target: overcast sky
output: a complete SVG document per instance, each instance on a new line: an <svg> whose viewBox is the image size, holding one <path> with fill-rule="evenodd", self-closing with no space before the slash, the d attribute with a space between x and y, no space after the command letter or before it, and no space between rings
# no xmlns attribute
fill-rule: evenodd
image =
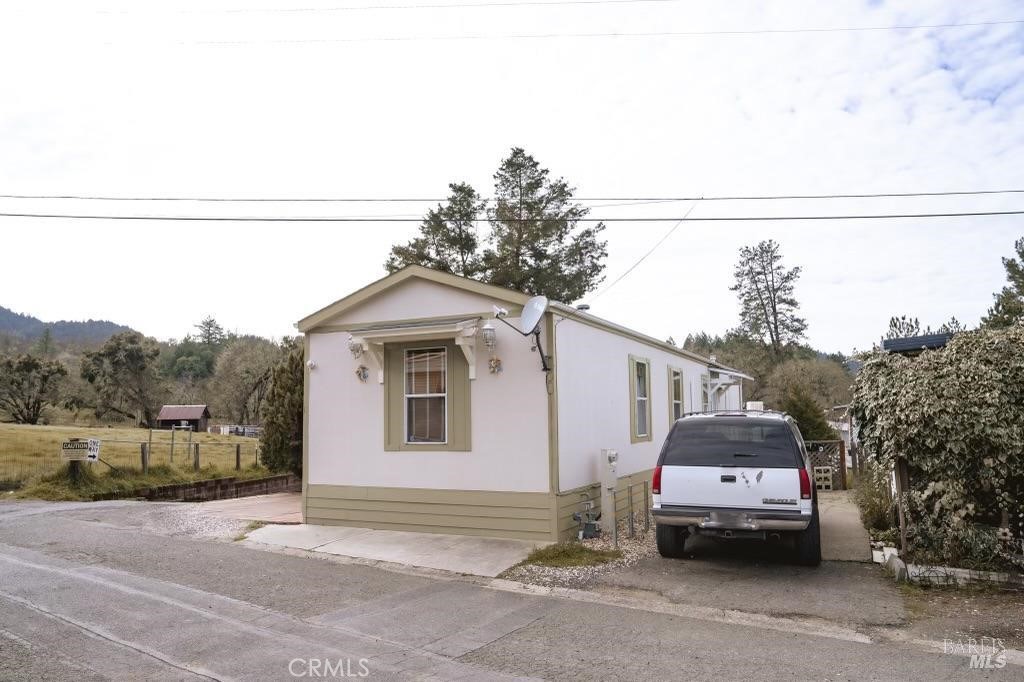
<svg viewBox="0 0 1024 682"><path fill-rule="evenodd" d="M792 29L857 28L1022 21L1020 1L924 2L562 2L439 0L235 0L182 2L9 0L0 11L0 194L248 197L445 197L449 181L466 181L490 195L494 170L511 146L521 146L585 197L708 196L1024 189L1024 23L890 30L784 32ZM0 305L47 320L108 318L160 338L181 337L209 313L229 329L280 337L300 318L381 276L389 246L414 235L416 223L193 223L11 218L0 218ZM911 314L936 327L952 315L974 325L1005 281L1000 259L1024 233L1021 216L870 221L685 223L630 275L594 300L592 312L655 336L682 340L689 331L723 332L737 323L737 303L729 288L738 247L772 237L781 243L786 263L805 269L796 290L814 347L847 352L878 340L892 314ZM423 215L424 204L128 203L0 199L2 212L205 215ZM1024 193L968 197L699 203L690 217L1011 210L1024 208ZM671 228L673 223L611 223L608 227L607 284L623 273ZM691 203L593 208L596 217L682 216Z"/></svg>

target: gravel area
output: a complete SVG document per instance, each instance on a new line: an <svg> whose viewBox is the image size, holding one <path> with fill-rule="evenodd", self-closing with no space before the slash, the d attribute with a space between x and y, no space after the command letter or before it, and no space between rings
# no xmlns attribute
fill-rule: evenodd
<svg viewBox="0 0 1024 682"><path fill-rule="evenodd" d="M622 568L633 566L641 560L658 555L653 533L656 526L652 522L648 531L644 531L642 521L638 521L634 538L628 538L628 524L620 521L619 528L618 548L622 553L622 559L592 566L568 567L552 567L524 563L513 567L502 574L500 578L538 585L577 588L587 588L597 577ZM601 537L582 541L582 545L595 550L610 550L615 549L610 533L603 533Z"/></svg>

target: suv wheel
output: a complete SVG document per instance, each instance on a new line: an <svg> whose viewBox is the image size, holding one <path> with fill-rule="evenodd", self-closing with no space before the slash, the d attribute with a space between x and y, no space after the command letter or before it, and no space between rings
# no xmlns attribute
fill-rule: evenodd
<svg viewBox="0 0 1024 682"><path fill-rule="evenodd" d="M656 535L657 547L660 555L667 558L681 558L685 556L684 551L685 542L689 532L684 528L679 526L663 525L656 525Z"/></svg>
<svg viewBox="0 0 1024 682"><path fill-rule="evenodd" d="M802 565L809 566L818 566L821 561L820 528L817 504L813 509L810 523L806 529L797 533L795 545L798 562Z"/></svg>

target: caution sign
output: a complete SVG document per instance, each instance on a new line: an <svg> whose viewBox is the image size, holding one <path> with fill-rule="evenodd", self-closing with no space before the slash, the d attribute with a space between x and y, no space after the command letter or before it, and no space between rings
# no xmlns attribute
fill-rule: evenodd
<svg viewBox="0 0 1024 682"><path fill-rule="evenodd" d="M71 439L61 443L61 459L68 461L98 461L101 441L97 439Z"/></svg>

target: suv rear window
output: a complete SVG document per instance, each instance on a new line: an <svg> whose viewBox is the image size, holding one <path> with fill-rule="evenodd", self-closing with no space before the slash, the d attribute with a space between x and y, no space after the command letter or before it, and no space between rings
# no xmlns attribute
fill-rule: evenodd
<svg viewBox="0 0 1024 682"><path fill-rule="evenodd" d="M711 417L678 421L673 427L663 447L659 460L659 465L680 466L739 466L773 468L793 468L802 466L798 447L787 422L745 417Z"/></svg>

